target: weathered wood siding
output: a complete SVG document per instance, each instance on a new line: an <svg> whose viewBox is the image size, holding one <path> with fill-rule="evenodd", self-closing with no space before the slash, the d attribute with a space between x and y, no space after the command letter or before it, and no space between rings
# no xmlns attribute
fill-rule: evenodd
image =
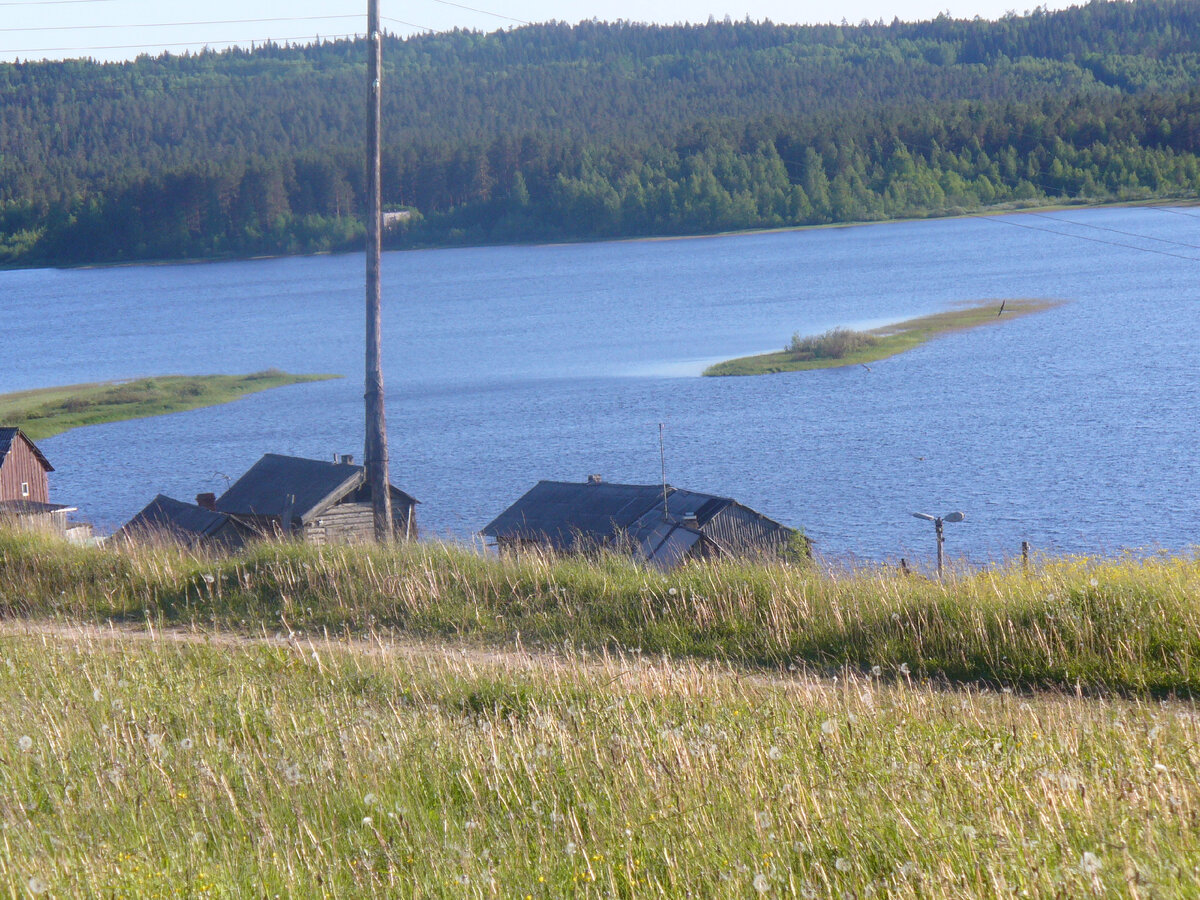
<svg viewBox="0 0 1200 900"><path fill-rule="evenodd" d="M702 529L704 534L715 541L720 547L734 554L750 556L760 555L773 556L784 550L791 535L791 530L783 527L750 509L737 503L732 503L712 518Z"/></svg>
<svg viewBox="0 0 1200 900"><path fill-rule="evenodd" d="M23 436L15 437L0 469L0 500L25 500L44 503L49 503L48 481L46 471ZM26 496L21 489L22 483L28 484L29 492Z"/></svg>
<svg viewBox="0 0 1200 900"><path fill-rule="evenodd" d="M374 521L372 505L368 502L343 502L332 507L301 528L301 536L306 541L318 545L344 543L366 543L374 541ZM404 503L393 496L393 519L396 537L400 539L416 539L415 511L412 504Z"/></svg>

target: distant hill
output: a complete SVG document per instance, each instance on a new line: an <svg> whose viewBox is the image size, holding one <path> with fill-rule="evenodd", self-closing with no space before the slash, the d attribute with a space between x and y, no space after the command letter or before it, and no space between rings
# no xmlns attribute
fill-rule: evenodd
<svg viewBox="0 0 1200 900"><path fill-rule="evenodd" d="M544 24L493 33L457 32L385 42L385 204L413 211L388 238L393 246L669 234L937 214L1047 199L1096 200L1195 196L1200 188L1200 88L1200 5L1186 0L1107 2L1004 19L800 27L748 22L666 27L624 23ZM76 62L0 64L0 264L17 265L301 252L352 247L362 237L365 50L360 42L340 41L304 46L141 58L123 65Z"/></svg>

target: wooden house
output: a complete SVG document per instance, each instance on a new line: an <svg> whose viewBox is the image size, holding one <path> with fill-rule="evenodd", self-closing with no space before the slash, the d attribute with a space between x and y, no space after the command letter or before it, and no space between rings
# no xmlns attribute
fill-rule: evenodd
<svg viewBox="0 0 1200 900"><path fill-rule="evenodd" d="M76 507L51 503L49 499L48 473L55 470L40 449L17 427L0 427L0 523L39 530L51 531L80 543L91 536L90 525L73 524L68 521L69 514L76 511Z"/></svg>
<svg viewBox="0 0 1200 900"><path fill-rule="evenodd" d="M49 504L48 473L54 471L53 467L33 442L18 427L0 427L0 501L15 501Z"/></svg>
<svg viewBox="0 0 1200 900"><path fill-rule="evenodd" d="M375 539L371 490L363 467L355 465L349 456L330 462L267 453L216 500L213 511L226 514L263 535L295 536L315 544L366 542ZM394 486L390 486L395 535L400 539L413 540L417 537L415 506L418 500Z"/></svg>
<svg viewBox="0 0 1200 900"><path fill-rule="evenodd" d="M628 553L638 560L665 570L690 559L743 556L783 557L798 546L808 555L808 543L799 533L731 499L659 485L605 484L599 476L591 476L586 483L541 481L483 529L482 534L495 539L501 550L537 545L565 552L604 548Z"/></svg>
<svg viewBox="0 0 1200 900"><path fill-rule="evenodd" d="M193 545L217 545L231 549L241 546L253 532L232 517L214 510L211 501L215 499L212 494L199 494L196 504L190 504L159 494L150 503L114 534L114 538L137 542L164 540Z"/></svg>

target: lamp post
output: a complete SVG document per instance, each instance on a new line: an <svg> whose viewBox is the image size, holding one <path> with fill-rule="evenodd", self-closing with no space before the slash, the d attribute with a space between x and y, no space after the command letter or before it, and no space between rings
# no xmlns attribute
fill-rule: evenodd
<svg viewBox="0 0 1200 900"><path fill-rule="evenodd" d="M913 517L933 522L935 527L937 550L937 567L939 579L943 576L943 563L944 553L943 549L944 539L943 522L962 522L965 518L964 513L957 511L941 516L935 516L923 513L913 513Z"/></svg>

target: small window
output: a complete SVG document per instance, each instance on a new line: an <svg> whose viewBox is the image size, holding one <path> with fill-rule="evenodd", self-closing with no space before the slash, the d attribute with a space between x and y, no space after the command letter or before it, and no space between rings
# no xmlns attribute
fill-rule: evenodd
<svg viewBox="0 0 1200 900"><path fill-rule="evenodd" d="M30 493L29 483L23 482L20 487L22 497L28 497Z"/></svg>

